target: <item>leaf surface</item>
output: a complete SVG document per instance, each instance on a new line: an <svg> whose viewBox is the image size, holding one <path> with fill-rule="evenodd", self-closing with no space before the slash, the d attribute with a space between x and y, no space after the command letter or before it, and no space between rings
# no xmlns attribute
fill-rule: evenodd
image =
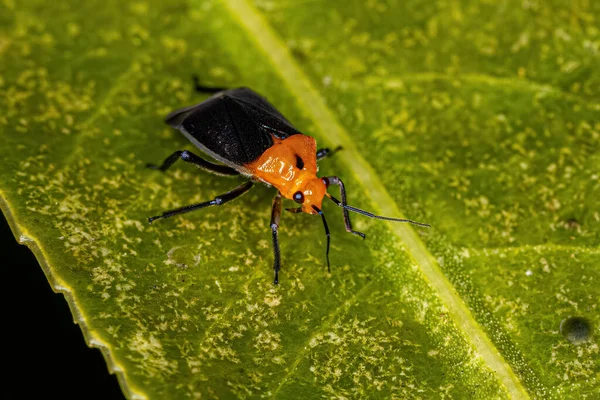
<svg viewBox="0 0 600 400"><path fill-rule="evenodd" d="M158 2L87 2L79 7L30 1L2 9L0 55L11 62L0 64L2 98L0 175L2 206L17 236L34 250L54 289L64 293L90 344L101 348L128 397L223 397L540 398L595 398L599 393L598 345L592 329L598 325L600 112L598 7L595 3L478 5L438 2L214 2L200 0L162 5ZM332 274L326 272L322 225L308 215L283 215L280 238L284 266L279 287L272 286L269 220L272 189L260 186L232 203L148 225L145 218L171 208L207 200L236 186L241 178L218 178L181 163L162 175L143 167L191 144L161 121L169 111L204 99L191 91L191 74L214 86L248 86L264 94L301 130L315 136L320 146L344 145L344 151L320 163L321 175L339 175L347 185L351 204L384 214L422 220L434 225L430 230L354 217L355 228L368 234L366 242L345 233L340 211L331 204L324 206L332 232ZM569 317L581 317L593 332L576 346L565 338Z"/></svg>

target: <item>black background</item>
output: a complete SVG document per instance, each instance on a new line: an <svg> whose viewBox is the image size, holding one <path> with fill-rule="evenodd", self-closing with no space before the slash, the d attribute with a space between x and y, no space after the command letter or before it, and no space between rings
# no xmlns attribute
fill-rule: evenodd
<svg viewBox="0 0 600 400"><path fill-rule="evenodd" d="M5 312L2 324L7 355L4 359L3 387L0 391L2 397L8 399L17 399L37 397L44 398L79 399L124 399L115 376L108 373L107 366L100 351L87 347L80 327L73 322L73 318L63 295L52 291L43 271L32 253L26 246L18 244L4 217L0 211L0 248L2 256L3 301Z"/></svg>

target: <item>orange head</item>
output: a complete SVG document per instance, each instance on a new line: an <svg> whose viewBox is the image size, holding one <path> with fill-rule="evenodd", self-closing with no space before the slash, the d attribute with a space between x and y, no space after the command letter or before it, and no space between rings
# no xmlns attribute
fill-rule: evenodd
<svg viewBox="0 0 600 400"><path fill-rule="evenodd" d="M322 201L327 189L327 183L326 178L318 179L315 174L312 179L308 179L302 182L297 188L298 190L293 193L291 199L300 204L301 204L301 211L309 214L317 214L317 211L312 207L316 207L319 211L322 207Z"/></svg>
<svg viewBox="0 0 600 400"><path fill-rule="evenodd" d="M303 205L297 210L310 214L319 214L313 207L321 209L322 200L326 192L328 183L325 178L321 179L317 177L316 150L316 143L314 138L301 134L297 134L284 139L273 138L273 146L265 151L257 160L245 165L249 174L277 188L284 197Z"/></svg>

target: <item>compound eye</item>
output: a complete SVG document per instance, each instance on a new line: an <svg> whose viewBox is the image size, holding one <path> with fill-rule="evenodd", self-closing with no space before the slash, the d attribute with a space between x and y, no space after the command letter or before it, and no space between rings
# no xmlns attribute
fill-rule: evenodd
<svg viewBox="0 0 600 400"><path fill-rule="evenodd" d="M297 191L299 192L294 193L293 198L294 201L300 204L302 204L304 201L304 196L302 192L301 191Z"/></svg>

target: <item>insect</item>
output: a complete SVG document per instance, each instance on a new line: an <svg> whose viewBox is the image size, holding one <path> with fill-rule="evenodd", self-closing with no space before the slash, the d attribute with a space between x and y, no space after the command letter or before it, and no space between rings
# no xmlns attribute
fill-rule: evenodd
<svg viewBox="0 0 600 400"><path fill-rule="evenodd" d="M255 183L261 182L278 190L272 203L271 228L274 258L274 284L278 284L281 265L278 231L284 198L295 201L299 207L285 209L290 212L317 215L321 217L327 239L326 256L329 271L330 267L329 257L330 233L322 207L322 201L325 196L342 209L346 232L365 238L365 234L352 229L349 210L376 219L409 223L426 227L430 225L410 220L380 216L348 205L345 186L338 176L317 177L317 162L341 149L317 148L315 139L298 131L280 112L263 97L249 88L224 89L201 86L195 77L195 89L200 92L214 93L211 97L196 105L174 111L166 117L166 123L181 132L204 153L220 163L210 162L187 150L173 152L161 165L147 164L148 168L166 171L178 158L216 175L230 176L243 175L249 179L229 192L207 201L167 211L148 219L150 223L157 220L212 206L222 205L246 193ZM341 194L341 201L326 192L331 185L338 186Z"/></svg>

